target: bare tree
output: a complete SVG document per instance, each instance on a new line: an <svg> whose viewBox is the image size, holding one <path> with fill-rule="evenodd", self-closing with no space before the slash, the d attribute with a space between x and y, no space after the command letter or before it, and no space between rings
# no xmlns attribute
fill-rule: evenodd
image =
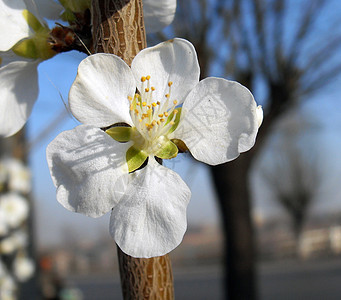
<svg viewBox="0 0 341 300"><path fill-rule="evenodd" d="M257 101L263 104L266 114L254 148L231 163L211 168L218 195L220 208L226 240L225 275L228 299L256 299L255 267L252 224L250 216L250 192L248 186L248 172L256 154L270 133L273 125L283 113L324 86L341 73L341 61L338 52L341 42L341 33L336 25L340 22L340 18L332 12L336 10L337 1L315 0L290 1L286 0L186 0L178 2L177 16L173 26L163 33L161 38L184 37L192 41L197 49L203 78L210 74L229 77L240 82L251 89L256 95ZM150 41L157 40L156 36L150 37Z"/></svg>
<svg viewBox="0 0 341 300"><path fill-rule="evenodd" d="M295 237L298 251L300 237L302 230L309 208L314 200L318 195L325 182L323 172L323 163L315 137L322 128L312 120L308 120L304 115L293 112L283 118L276 128L273 138L268 142L266 151L263 151L261 156L257 161L254 167L254 176L261 177L263 186L268 190L272 196L270 200L278 202L287 213L291 220L292 229Z"/></svg>

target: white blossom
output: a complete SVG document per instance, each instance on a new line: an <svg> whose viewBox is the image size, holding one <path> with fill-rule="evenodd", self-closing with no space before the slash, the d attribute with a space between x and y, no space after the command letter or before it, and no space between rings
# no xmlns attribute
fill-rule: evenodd
<svg viewBox="0 0 341 300"><path fill-rule="evenodd" d="M23 197L15 193L8 193L0 196L0 211L2 211L5 217L5 219L9 227L13 228L17 227L26 219L28 215L29 207L26 199Z"/></svg>
<svg viewBox="0 0 341 300"><path fill-rule="evenodd" d="M3 300L16 300L17 298L17 287L15 282L13 278L8 274L0 278L0 299Z"/></svg>
<svg viewBox="0 0 341 300"><path fill-rule="evenodd" d="M196 159L212 165L223 163L234 159L242 152L249 150L254 145L259 123L256 103L249 91L238 83L219 78L207 78L199 82L199 66L195 50L191 43L182 39L175 39L143 50L134 58L131 68L117 56L109 54L98 54L90 56L81 62L78 73L69 93L70 108L74 116L83 124L72 130L61 133L47 148L47 159L53 181L57 188L57 200L67 209L93 217L97 217L111 211L110 231L116 242L125 253L137 257L149 257L162 255L174 249L182 240L186 227L186 208L190 198L190 191L179 175L159 164L154 157L169 159L178 155L178 148L187 148ZM111 127L105 131L100 129ZM137 88L139 93L135 94Z"/></svg>
<svg viewBox="0 0 341 300"><path fill-rule="evenodd" d="M31 188L31 178L29 169L23 164L20 160L9 157L4 157L0 162L0 184L7 185L8 190L26 194L26 193L30 192Z"/></svg>
<svg viewBox="0 0 341 300"><path fill-rule="evenodd" d="M34 273L35 269L35 265L33 260L23 255L19 254L20 255L17 255L13 263L13 272L18 281L23 282L31 278Z"/></svg>
<svg viewBox="0 0 341 300"><path fill-rule="evenodd" d="M17 230L9 235L9 236L5 238L0 241L0 253L5 254L10 254L17 250L22 249L26 247L28 242L28 237L26 232L22 230Z"/></svg>

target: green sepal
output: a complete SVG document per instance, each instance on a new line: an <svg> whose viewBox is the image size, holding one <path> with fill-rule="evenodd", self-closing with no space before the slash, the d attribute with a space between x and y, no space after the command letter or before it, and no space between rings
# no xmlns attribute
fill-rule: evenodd
<svg viewBox="0 0 341 300"><path fill-rule="evenodd" d="M30 27L35 33L42 32L46 31L48 29L40 23L40 22L32 13L25 9L22 13L27 23Z"/></svg>
<svg viewBox="0 0 341 300"><path fill-rule="evenodd" d="M182 140L178 139L171 139L172 142L176 145L180 152L181 154L181 152L185 152L189 151L189 150L186 145Z"/></svg>
<svg viewBox="0 0 341 300"><path fill-rule="evenodd" d="M142 165L148 157L148 155L145 151L138 149L133 146L131 146L126 153L126 159L128 166L129 173L130 172L132 172L136 170L140 167L142 166Z"/></svg>
<svg viewBox="0 0 341 300"><path fill-rule="evenodd" d="M182 108L180 107L175 109L179 112L176 115L174 122L174 124L169 130L167 134L169 134L175 131L176 127L177 128L180 121L181 112ZM166 122L165 125L166 125L173 119L174 115L174 110L168 117Z"/></svg>
<svg viewBox="0 0 341 300"><path fill-rule="evenodd" d="M17 55L23 57L33 59L41 59L45 60L50 58L54 56L56 52L52 50L47 40L49 36L36 35L31 38L25 39L21 41L20 41L12 47L12 51Z"/></svg>
<svg viewBox="0 0 341 300"><path fill-rule="evenodd" d="M161 148L155 153L155 157L156 156L162 159L170 159L176 157L178 153L178 149L177 147L172 141L168 140L168 141L163 143Z"/></svg>
<svg viewBox="0 0 341 300"><path fill-rule="evenodd" d="M127 142L131 140L131 137L133 132L133 128L131 127L124 127L119 126L115 127L112 127L105 131L108 135L109 135L114 139L119 142Z"/></svg>

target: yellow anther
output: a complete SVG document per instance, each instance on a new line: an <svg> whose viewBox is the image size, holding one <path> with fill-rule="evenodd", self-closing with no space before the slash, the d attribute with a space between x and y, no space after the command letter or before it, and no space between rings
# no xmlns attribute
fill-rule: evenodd
<svg viewBox="0 0 341 300"><path fill-rule="evenodd" d="M148 104L146 102L142 102L142 106L144 107Z"/></svg>
<svg viewBox="0 0 341 300"><path fill-rule="evenodd" d="M144 114L142 115L143 117L144 118L148 117L148 114Z"/></svg>
<svg viewBox="0 0 341 300"><path fill-rule="evenodd" d="M167 117L168 117L169 113L168 115L168 112L164 112L164 116Z"/></svg>
<svg viewBox="0 0 341 300"><path fill-rule="evenodd" d="M166 94L165 97L168 98L171 96L168 94Z"/></svg>
<svg viewBox="0 0 341 300"><path fill-rule="evenodd" d="M129 98L127 99L131 101L132 99L132 97L131 96L126 97Z"/></svg>
<svg viewBox="0 0 341 300"><path fill-rule="evenodd" d="M162 118L161 117L160 121L163 122L166 120Z"/></svg>
<svg viewBox="0 0 341 300"><path fill-rule="evenodd" d="M177 114L178 112L178 110L176 108L174 111L174 114Z"/></svg>
<svg viewBox="0 0 341 300"><path fill-rule="evenodd" d="M160 105L160 101L157 101L157 105Z"/></svg>
<svg viewBox="0 0 341 300"><path fill-rule="evenodd" d="M145 88L145 92L149 92L149 88Z"/></svg>
<svg viewBox="0 0 341 300"><path fill-rule="evenodd" d="M146 78L148 80L150 80L151 76L149 75L147 75Z"/></svg>
<svg viewBox="0 0 341 300"><path fill-rule="evenodd" d="M141 82L145 82L146 81L146 77L144 76L141 77Z"/></svg>
<svg viewBox="0 0 341 300"><path fill-rule="evenodd" d="M154 127L157 123L155 120L153 120L152 124Z"/></svg>
<svg viewBox="0 0 341 300"><path fill-rule="evenodd" d="M151 109L151 105L147 105L148 108Z"/></svg>
<svg viewBox="0 0 341 300"><path fill-rule="evenodd" d="M138 109L135 109L135 112L138 116L139 112Z"/></svg>
<svg viewBox="0 0 341 300"><path fill-rule="evenodd" d="M141 123L143 119L142 117L141 119L139 119L140 124Z"/></svg>
<svg viewBox="0 0 341 300"><path fill-rule="evenodd" d="M172 121L171 120L170 125L174 125L176 123Z"/></svg>
<svg viewBox="0 0 341 300"><path fill-rule="evenodd" d="M133 105L131 103L130 107L130 111L133 111L134 109Z"/></svg>
<svg viewBox="0 0 341 300"><path fill-rule="evenodd" d="M157 121L157 123L159 126L161 122L159 121Z"/></svg>
<svg viewBox="0 0 341 300"><path fill-rule="evenodd" d="M175 105L179 102L176 100L174 100L173 103Z"/></svg>
<svg viewBox="0 0 341 300"><path fill-rule="evenodd" d="M163 114L159 114L158 117L162 118L163 116Z"/></svg>
<svg viewBox="0 0 341 300"><path fill-rule="evenodd" d="M152 86L151 89L153 91L155 91L155 87Z"/></svg>
<svg viewBox="0 0 341 300"><path fill-rule="evenodd" d="M139 94L136 93L134 96L135 98L139 98Z"/></svg>
<svg viewBox="0 0 341 300"><path fill-rule="evenodd" d="M169 88L173 83L172 81L169 81L168 84Z"/></svg>
<svg viewBox="0 0 341 300"><path fill-rule="evenodd" d="M149 114L150 114L154 111L152 109L148 109L147 112Z"/></svg>
<svg viewBox="0 0 341 300"><path fill-rule="evenodd" d="M149 123L145 123L145 126L148 127L149 127Z"/></svg>
<svg viewBox="0 0 341 300"><path fill-rule="evenodd" d="M138 102L136 104L137 106L141 106L139 105L142 103Z"/></svg>
<svg viewBox="0 0 341 300"><path fill-rule="evenodd" d="M154 101L152 104L153 107L156 107L157 105Z"/></svg>

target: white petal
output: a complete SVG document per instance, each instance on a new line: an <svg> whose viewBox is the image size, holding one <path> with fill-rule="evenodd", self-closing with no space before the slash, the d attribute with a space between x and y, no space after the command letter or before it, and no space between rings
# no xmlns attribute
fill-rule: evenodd
<svg viewBox="0 0 341 300"><path fill-rule="evenodd" d="M114 187L114 183L118 180L124 179L128 172L127 166L125 162L125 153L130 144L119 143L114 140L102 130L86 125L81 125L71 130L63 132L56 137L47 147L47 160L51 175L54 183L57 188L57 200L68 210L84 214L91 217L98 217L108 212L115 204L118 199Z"/></svg>
<svg viewBox="0 0 341 300"><path fill-rule="evenodd" d="M174 137L183 140L195 158L210 165L220 164L235 159L242 152L249 150L254 144L258 128L257 107L253 97L249 90L238 83L219 78L208 78L201 81L189 95L186 99L182 109L183 113L179 126L174 133Z"/></svg>
<svg viewBox="0 0 341 300"><path fill-rule="evenodd" d="M128 96L134 96L136 87L134 78L129 67L123 60L116 56L111 54L96 54L88 57L81 62L78 69L78 73L74 82L70 89L69 98L70 107L73 114L79 121L85 124L94 125L98 127L105 127L116 123L123 122L132 125L132 122L129 111L129 103Z"/></svg>
<svg viewBox="0 0 341 300"><path fill-rule="evenodd" d="M147 258L164 255L172 250L180 244L187 227L186 218L186 210L191 194L189 189L177 173L160 165L150 156L148 165L143 169L131 174L131 181L124 195L112 212L110 224L110 231L113 237L123 252L134 257L143 257Z"/></svg>
<svg viewBox="0 0 341 300"><path fill-rule="evenodd" d="M58 19L63 9L63 7L58 3L52 0L24 0L27 6L27 9L37 17L40 18L45 18L54 20Z"/></svg>
<svg viewBox="0 0 341 300"><path fill-rule="evenodd" d="M150 33L160 31L167 26L173 21L176 9L176 0L157 0L159 1L151 0L143 0L143 9L145 25L147 33Z"/></svg>
<svg viewBox="0 0 341 300"><path fill-rule="evenodd" d="M7 51L19 41L24 38L28 37L30 33L30 29L22 13L26 6L23 0L0 0L0 30L1 34L0 43L0 51Z"/></svg>
<svg viewBox="0 0 341 300"><path fill-rule="evenodd" d="M263 121L263 110L261 105L258 105L257 107L256 114L257 112L258 127L260 127Z"/></svg>
<svg viewBox="0 0 341 300"><path fill-rule="evenodd" d="M151 76L150 82L156 89L153 93L155 101L164 101L169 89L168 84L169 80L173 82L171 89L171 100L177 100L179 104L183 102L185 98L192 88L198 83L199 79L200 70L195 49L191 43L183 39L176 38L172 40L161 43L153 47L147 48L138 53L132 63L132 70L136 79L138 88L141 89L141 77L149 75Z"/></svg>
<svg viewBox="0 0 341 300"><path fill-rule="evenodd" d="M39 61L28 62L20 61L12 62L5 66L0 68L0 90L1 94L0 105L0 136L9 136L14 134L23 127L31 113L34 104L38 95L38 81L37 66Z"/></svg>

